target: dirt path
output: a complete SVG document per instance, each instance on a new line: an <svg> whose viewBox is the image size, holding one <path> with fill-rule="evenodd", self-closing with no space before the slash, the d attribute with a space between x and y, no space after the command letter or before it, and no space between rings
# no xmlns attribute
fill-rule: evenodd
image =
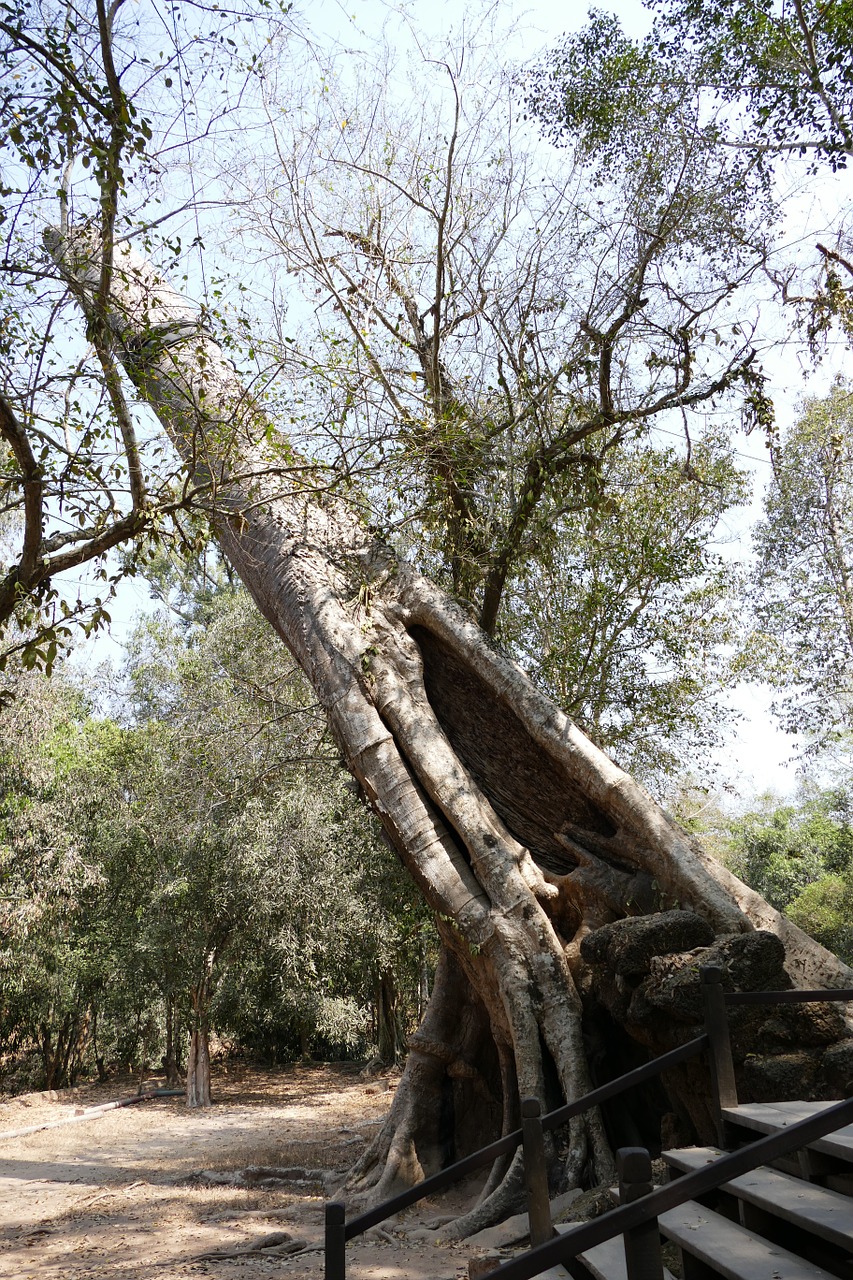
<svg viewBox="0 0 853 1280"><path fill-rule="evenodd" d="M236 1280L275 1276L311 1280L322 1276L323 1204L327 1189L319 1180L281 1183L273 1190L210 1184L193 1177L203 1171L226 1173L257 1165L330 1171L344 1168L355 1160L390 1105L386 1081L367 1082L345 1068L319 1065L266 1072L235 1068L215 1073L216 1105L208 1112L189 1112L180 1099L149 1101L74 1124L0 1141L0 1275L9 1280L157 1280L197 1276ZM468 1250L409 1239L409 1235L446 1208L425 1201L388 1233L348 1245L348 1276L355 1280L452 1280L465 1271ZM85 1086L72 1097L30 1095L0 1103L0 1133L52 1120L135 1092L135 1081L105 1086ZM265 1243L273 1233L287 1233L279 1248L292 1248L291 1240L304 1240L309 1248L291 1256L258 1253L229 1257L199 1257Z"/></svg>

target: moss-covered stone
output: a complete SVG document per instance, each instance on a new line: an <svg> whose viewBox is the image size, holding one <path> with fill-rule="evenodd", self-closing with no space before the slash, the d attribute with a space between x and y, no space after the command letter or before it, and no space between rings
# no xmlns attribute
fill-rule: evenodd
<svg viewBox="0 0 853 1280"><path fill-rule="evenodd" d="M644 916L630 917L607 924L589 934L581 944L581 957L591 964L604 965L623 977L638 977L649 973L653 957L710 945L714 938L714 930L707 920L692 912L675 910Z"/></svg>

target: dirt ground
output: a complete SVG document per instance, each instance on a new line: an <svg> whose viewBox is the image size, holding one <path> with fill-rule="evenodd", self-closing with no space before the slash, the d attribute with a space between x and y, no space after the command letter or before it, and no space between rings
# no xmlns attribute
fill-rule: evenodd
<svg viewBox="0 0 853 1280"><path fill-rule="evenodd" d="M198 1176L204 1172L224 1174L259 1165L309 1171L342 1170L354 1161L387 1113L395 1081L362 1079L349 1067L319 1064L268 1071L232 1066L214 1070L215 1105L209 1111L189 1111L180 1098L152 1100L21 1137L7 1137L8 1132L70 1116L82 1109L136 1093L138 1081L83 1086L72 1095L31 1094L0 1102L0 1276L7 1280L167 1280L208 1275L219 1280L248 1280L273 1276L307 1280L323 1276L323 1205L333 1183L299 1178L267 1188L218 1185ZM385 1232L378 1229L347 1246L347 1271L352 1280L452 1280L465 1274L468 1249L409 1238L448 1206L423 1201ZM235 1252L271 1244L279 1253ZM306 1244L299 1252L284 1256L295 1240Z"/></svg>

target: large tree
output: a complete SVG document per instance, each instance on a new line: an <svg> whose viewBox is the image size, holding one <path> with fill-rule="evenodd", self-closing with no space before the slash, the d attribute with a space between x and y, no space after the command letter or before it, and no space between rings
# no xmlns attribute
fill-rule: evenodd
<svg viewBox="0 0 853 1280"><path fill-rule="evenodd" d="M230 561L303 669L323 706L339 750L437 919L444 947L432 996L386 1125L352 1179L379 1196L517 1122L519 1096L575 1097L591 1086L590 1042L599 1056L665 1048L688 1033L697 1014L691 976L699 949L726 958L732 981L789 981L781 964L806 985L847 983L853 975L704 853L526 677L461 603L397 554L371 522L371 502L330 483L326 457L310 466L278 430L262 395L252 395L207 321L127 242L116 243L101 213L95 225L53 229L46 240L83 313L164 427ZM440 164L414 166L433 258L404 280L405 236L391 257L386 244L357 223L339 227L340 255L313 254L305 269L321 273L352 330L346 307L383 291L384 325L399 356L390 378L354 332L354 358L363 359L365 394L397 413L402 432L420 434L426 486L446 500L450 583L473 567L480 621L492 622L491 585L502 590L536 505L568 473L584 489L606 444L663 407L681 411L743 383L761 408L760 384L732 316L726 333L708 317L724 313L737 282L765 260L762 238L739 240L701 275L682 269L704 237L708 249L730 210L718 199L726 170L704 159L692 183L690 136L680 171L671 147L645 187L632 172L635 197L594 263L589 297L567 289L564 318L551 290L538 302L515 282L503 307L450 261L442 248L482 229L481 210L454 205L451 182L460 133L451 123ZM456 331L492 324L495 378L480 377L477 397L441 354L453 316ZM563 1155L563 1177L609 1177L612 1155L601 1117L594 1113L572 1126ZM488 507L479 487L495 465L486 446L532 424L512 484L494 507L495 544L482 543ZM455 1226L463 1232L503 1211L520 1189L520 1159L492 1171L478 1206ZM696 1080L680 1075L667 1081L672 1107L701 1130L709 1116ZM310 229L312 191L325 205L336 181L310 173L298 225ZM521 285L545 271L558 242L540 255L529 251ZM665 973L682 973L674 992L651 962L656 951L671 953ZM645 938L630 963L620 948L640 926ZM548 348L555 329L566 338L567 360ZM461 121L458 74L452 77L453 120ZM418 391L410 402L396 392L400 376Z"/></svg>
<svg viewBox="0 0 853 1280"><path fill-rule="evenodd" d="M183 300L131 250L117 251L108 319L132 376L191 465L216 476L218 501L210 516L222 546L267 618L285 639L317 691L343 755L438 918L445 947L429 1009L416 1037L391 1116L362 1173L373 1163L380 1191L422 1175L446 1154L439 1118L454 1106L458 1143L482 1136L483 1108L499 1128L515 1122L519 1094L575 1096L590 1086L578 986L587 968L580 943L590 929L662 906L678 907L675 950L764 927L783 940L788 963L802 982L834 984L846 980L847 970L690 842L640 787L597 750L482 632L461 607L377 540L346 504L308 490L285 493L270 472L267 421L214 340L199 327ZM567 1174L577 1179L588 1160L600 1176L608 1171L609 1151L601 1122L593 1115L575 1129L567 1161ZM98 260L97 245L52 239L85 306L91 304ZM517 1188L514 1164L461 1229L503 1208ZM241 468L257 467L251 484L231 480L228 455L237 439ZM660 1049L674 1032L670 1017L647 1036Z"/></svg>

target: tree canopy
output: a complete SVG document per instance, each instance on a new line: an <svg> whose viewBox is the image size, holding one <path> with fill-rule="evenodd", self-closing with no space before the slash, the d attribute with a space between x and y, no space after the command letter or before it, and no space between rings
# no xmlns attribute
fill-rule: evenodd
<svg viewBox="0 0 853 1280"><path fill-rule="evenodd" d="M0 854L3 880L2 1046L26 1064L26 1051L38 1046L38 1065L29 1078L54 1087L84 1070L160 1061L170 1031L180 1066L179 1037L200 1018L232 1044L275 1061L324 1047L339 1053L376 1054L380 1039L379 990L384 973L393 973L401 1023L409 1026L418 1009L423 968L429 974L434 943L427 915L328 751L321 749L303 685L293 672L283 674L270 649L270 632L239 590L226 587L207 599L190 625L160 616L141 623L131 645L123 688L134 719L94 717L88 697L65 679L30 676L6 716L0 790Z"/></svg>
<svg viewBox="0 0 853 1280"><path fill-rule="evenodd" d="M806 400L797 422L774 442L771 452L773 470L764 505L764 515L753 533L757 557L752 586L756 622L773 645L765 677L782 690L781 708L787 729L801 733L814 750L847 741L851 724L851 662L853 658L853 542L853 444L851 440L851 390L839 380L826 398Z"/></svg>
<svg viewBox="0 0 853 1280"><path fill-rule="evenodd" d="M576 131L590 154L621 154L644 129L673 139L687 134L701 150L728 152L734 165L739 154L766 171L780 157L797 154L842 170L853 150L853 62L851 58L851 17L846 4L796 0L786 5L774 0L649 0L653 21L649 35L637 41L625 35L617 16L592 7L586 27L560 41L534 72L528 94L530 108L545 118L556 137Z"/></svg>
<svg viewBox="0 0 853 1280"><path fill-rule="evenodd" d="M814 937L848 961L853 957L853 934L850 927L850 904L853 891L853 828L851 824L851 796L848 790L838 788L823 791L807 790L793 802L780 803L767 796L761 805L730 822L728 861L734 871Z"/></svg>
<svg viewBox="0 0 853 1280"><path fill-rule="evenodd" d="M3 537L0 570L0 624L6 638L0 661L18 654L25 667L51 667L81 628L85 634L109 622L108 602L115 584L164 536L181 530L180 515L204 498L181 480L172 455L130 393L109 338L95 315L81 330L66 283L60 281L42 242L44 227L95 226L103 246L98 293L105 300L112 277L114 244L134 234L178 261L182 237L169 235L176 211L194 203L192 188L164 201L170 163L188 161L193 141L224 128L254 72L255 55L248 46L256 5L240 8L133 8L103 0L64 9L36 0L22 0L0 8L0 123L2 156L0 302L4 318L0 334L0 517ZM59 576L91 564L92 590L69 589ZM117 546L125 549L120 563L108 556Z"/></svg>
<svg viewBox="0 0 853 1280"><path fill-rule="evenodd" d="M705 709L730 678L722 648L733 640L733 577L697 544L742 493L720 431L713 432L714 474L706 473L703 413L729 411L763 423L769 412L752 337L756 317L732 311L732 296L764 269L768 251L766 209L724 153L701 150L687 134L652 153L636 139L629 158L602 180L591 181L585 151L550 153L518 118L515 78L491 49L499 34L484 18L465 48L448 46L446 62L377 49L362 69L286 35L286 17L266 9L255 31L243 21L250 11L192 10L156 36L147 14L99 4L68 28L39 6L17 6L0 31L10 76L31 77L32 98L6 102L11 128L8 242L3 279L13 306L5 404L7 543L5 597L7 652L49 668L79 620L87 629L105 622L116 580L146 564L166 538L199 555L205 538L196 514L216 508L219 477L199 472L191 485L116 364L114 341L91 314L86 334L74 333L66 283L37 241L39 224L94 226L102 242L133 235L166 267L188 270L206 295L197 319L223 342L289 436L269 464L282 485L334 491L462 600L487 630L552 682L548 686L596 740L652 779L675 760L671 748L650 749L653 737L703 752L713 736ZM533 632L521 634L546 579L555 586L589 558L589 595L566 603L576 622L543 664ZM683 437L683 483L659 484L668 467L654 434L660 426ZM91 561L104 586L90 593L61 587L61 571ZM620 595L619 617L601 629L598 597L611 588ZM111 250L101 257L95 311L101 307L116 264ZM323 80L293 108L292 86L319 64ZM614 514L645 475L649 493L634 514ZM609 546L627 569L591 568L594 550ZM556 673L555 656L570 645L587 658ZM641 539L628 532L643 505L651 517ZM104 79L109 104L95 113L89 100ZM53 141L40 151L32 140L48 123ZM427 73L429 94L406 95ZM172 227L193 226L193 246ZM686 710L676 728L676 689ZM239 474L235 439L228 466Z"/></svg>

